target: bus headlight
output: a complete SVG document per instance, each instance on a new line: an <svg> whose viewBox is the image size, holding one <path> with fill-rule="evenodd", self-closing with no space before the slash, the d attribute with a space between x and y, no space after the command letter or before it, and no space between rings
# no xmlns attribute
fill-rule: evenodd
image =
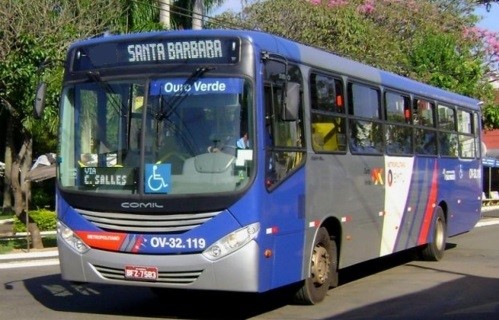
<svg viewBox="0 0 499 320"><path fill-rule="evenodd" d="M71 229L61 222L59 220L57 223L57 231L61 238L74 249L78 252L82 254L86 252L90 249Z"/></svg>
<svg viewBox="0 0 499 320"><path fill-rule="evenodd" d="M256 237L260 228L260 223L254 223L243 228L237 230L227 235L219 240L203 251L203 255L210 260L217 260L239 249L248 243Z"/></svg>

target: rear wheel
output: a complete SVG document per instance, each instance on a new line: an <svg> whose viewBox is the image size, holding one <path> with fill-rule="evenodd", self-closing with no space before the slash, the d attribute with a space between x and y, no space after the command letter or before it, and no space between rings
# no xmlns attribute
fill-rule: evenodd
<svg viewBox="0 0 499 320"><path fill-rule="evenodd" d="M440 261L443 257L446 246L447 234L447 226L444 213L442 207L438 206L435 213L433 224L433 237L431 242L427 244L421 249L420 254L422 260L429 261Z"/></svg>
<svg viewBox="0 0 499 320"><path fill-rule="evenodd" d="M324 299L330 287L338 286L338 269L337 265L338 257L336 241L332 240L326 228L322 227L318 231L314 243L313 250L310 261L310 276L303 281L302 285L295 295L295 302L301 304L316 304Z"/></svg>

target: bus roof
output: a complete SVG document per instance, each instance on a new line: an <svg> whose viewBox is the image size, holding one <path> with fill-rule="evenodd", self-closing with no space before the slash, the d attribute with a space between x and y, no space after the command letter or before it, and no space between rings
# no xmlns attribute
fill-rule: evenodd
<svg viewBox="0 0 499 320"><path fill-rule="evenodd" d="M290 40L282 37L259 31L243 30L210 29L202 30L185 30L163 31L117 35L104 35L83 40L73 43L70 48L101 43L111 41L130 41L143 40L147 38L156 39L171 36L226 36L244 38L249 40L260 50L274 52L282 55L291 60L334 73L362 80L411 93L415 95L437 100L446 103L463 106L473 109L479 109L480 104L479 100L442 89L365 64L338 55L324 50Z"/></svg>

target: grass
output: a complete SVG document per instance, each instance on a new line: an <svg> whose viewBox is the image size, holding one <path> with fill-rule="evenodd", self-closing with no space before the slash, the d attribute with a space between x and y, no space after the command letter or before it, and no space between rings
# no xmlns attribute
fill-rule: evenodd
<svg viewBox="0 0 499 320"><path fill-rule="evenodd" d="M5 220L12 219L15 215L13 213L0 213L0 222L1 220Z"/></svg>
<svg viewBox="0 0 499 320"><path fill-rule="evenodd" d="M0 254L4 254L19 250L27 250L27 239L24 237L19 237L17 238L12 238L0 239ZM57 246L56 239L56 235L51 235L47 236L43 236L42 240L44 248L49 248ZM0 222L3 220L13 219L16 215L12 213L0 213Z"/></svg>
<svg viewBox="0 0 499 320"><path fill-rule="evenodd" d="M26 238L17 238L15 239L4 239L0 240L0 254L5 254L17 250L27 249L27 242ZM57 247L56 239L56 235L52 236L47 236L42 238L42 243L43 241L44 248Z"/></svg>

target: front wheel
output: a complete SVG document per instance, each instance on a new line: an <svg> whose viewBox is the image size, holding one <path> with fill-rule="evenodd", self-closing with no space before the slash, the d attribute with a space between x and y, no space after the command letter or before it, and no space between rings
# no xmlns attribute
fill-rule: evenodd
<svg viewBox="0 0 499 320"><path fill-rule="evenodd" d="M322 227L318 231L314 243L313 250L310 261L310 276L303 281L302 285L295 295L294 302L301 304L307 304L312 305L321 302L325 297L330 287L338 286L338 268L337 264L338 258L337 246L335 241L330 236L326 228Z"/></svg>
<svg viewBox="0 0 499 320"><path fill-rule="evenodd" d="M427 244L421 249L420 254L422 260L429 261L440 261L443 257L446 246L447 234L447 226L445 216L442 208L439 205L436 209L433 224L433 237L431 242Z"/></svg>

